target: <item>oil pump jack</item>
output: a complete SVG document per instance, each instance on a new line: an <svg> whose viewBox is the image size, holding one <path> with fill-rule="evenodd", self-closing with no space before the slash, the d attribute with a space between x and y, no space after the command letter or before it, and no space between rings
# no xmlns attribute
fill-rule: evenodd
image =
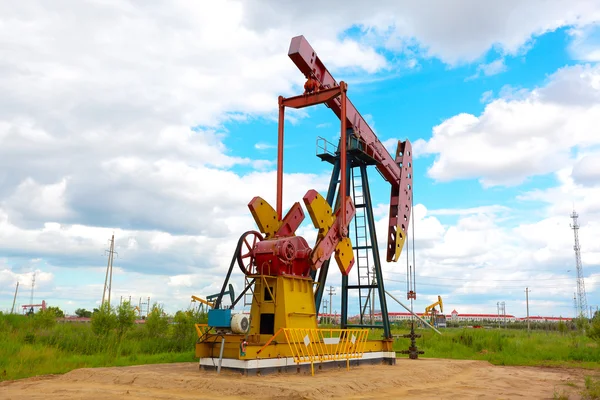
<svg viewBox="0 0 600 400"><path fill-rule="evenodd" d="M285 370L291 368L314 370L314 366L324 367L365 363L395 363L380 259L367 170L367 166L374 166L391 187L387 236L387 262L397 262L407 237L412 205L412 148L408 140L398 142L395 158L391 156L347 96L348 84L335 80L303 35L292 38L288 55L307 80L302 94L289 98L279 97L277 176L277 192L275 209L261 197L255 197L247 204L260 232L253 230L247 231L240 237L221 291L208 315L208 325L200 330L196 348L200 369L236 369L246 374ZM323 103L334 112L341 122L340 139L337 147L321 138L317 140L319 158L334 165L326 198L312 188L301 199L318 234L316 242L312 248L304 238L294 233L306 217L301 204L296 201L284 215L282 210L284 127L285 108L303 108ZM341 325L339 329L318 329L317 318L326 285L331 256L335 259L341 273ZM245 276L245 288L228 308L222 307L222 298L236 264ZM348 316L350 290L358 290L360 317L358 321L350 323ZM367 309L373 307L374 294L378 297L382 325L366 324ZM252 298L250 314L232 313L233 308L248 292ZM367 338L370 327L383 328L382 337L373 341ZM349 275L354 266L358 273L356 284L350 284ZM415 298L415 292L408 292L408 298ZM353 220L354 244L350 226Z"/></svg>

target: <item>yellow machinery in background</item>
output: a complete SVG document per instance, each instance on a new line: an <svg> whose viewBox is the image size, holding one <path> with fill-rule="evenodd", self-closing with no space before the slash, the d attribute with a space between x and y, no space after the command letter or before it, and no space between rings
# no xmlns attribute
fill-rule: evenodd
<svg viewBox="0 0 600 400"><path fill-rule="evenodd" d="M423 319L429 321L432 326L437 327L442 324L445 328L445 316L443 313L443 302L441 296L438 295L438 301L426 307L424 314L422 316ZM436 308L438 305L440 307L439 314Z"/></svg>

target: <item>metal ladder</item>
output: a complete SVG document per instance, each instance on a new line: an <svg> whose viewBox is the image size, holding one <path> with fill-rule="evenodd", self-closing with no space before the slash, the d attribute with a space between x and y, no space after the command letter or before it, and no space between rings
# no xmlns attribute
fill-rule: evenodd
<svg viewBox="0 0 600 400"><path fill-rule="evenodd" d="M252 286L244 295L244 308L247 306L251 306L254 294L254 289ZM250 282L250 280L246 274L244 277L244 282L246 288Z"/></svg>
<svg viewBox="0 0 600 400"><path fill-rule="evenodd" d="M352 168L351 172L352 178L352 193L356 211L353 223L354 227L354 234L353 247L355 251L355 265L358 275L358 284L360 315L360 325L365 323L365 316L370 316L373 309L371 298L371 268L369 258L369 253L372 248L368 233L366 209L366 202L363 191L362 181L362 177L360 173L360 168Z"/></svg>

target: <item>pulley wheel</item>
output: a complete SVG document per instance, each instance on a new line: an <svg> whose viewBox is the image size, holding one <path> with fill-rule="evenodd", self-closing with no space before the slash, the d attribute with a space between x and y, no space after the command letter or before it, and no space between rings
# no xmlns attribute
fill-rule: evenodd
<svg viewBox="0 0 600 400"><path fill-rule="evenodd" d="M237 259L238 265L244 274L249 275L256 274L256 267L254 261L254 253L253 251L256 244L264 239L260 233L256 231L248 231L241 236L238 243L237 254Z"/></svg>

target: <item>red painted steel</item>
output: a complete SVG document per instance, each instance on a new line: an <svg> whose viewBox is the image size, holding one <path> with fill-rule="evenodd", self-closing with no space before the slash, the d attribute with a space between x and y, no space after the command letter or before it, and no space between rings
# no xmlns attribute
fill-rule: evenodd
<svg viewBox="0 0 600 400"><path fill-rule="evenodd" d="M341 88L338 86L335 87L321 90L308 94L304 94L288 98L283 99L283 105L286 107L294 108L298 109L323 103L326 103L332 99L340 95Z"/></svg>
<svg viewBox="0 0 600 400"><path fill-rule="evenodd" d="M339 214L340 218L341 232L342 237L347 237L348 231L346 221L346 200L347 194L346 190L347 186L347 176L346 172L347 154L347 149L346 126L347 128L346 120L347 86L344 81L340 82L341 94L340 98L341 102L341 130L340 169L341 173L340 186L340 206L341 210Z"/></svg>
<svg viewBox="0 0 600 400"><path fill-rule="evenodd" d="M336 222L332 225L324 236L319 240L312 253L311 258L311 263L313 270L319 269L324 262L329 259L334 252L336 247L340 241L342 228L340 214L342 208L340 207L334 214L335 220ZM353 203L351 197L346 197L345 212L345 219L347 221L354 217L356 211ZM316 191L311 189L306 194L303 198L304 203L308 207L316 197ZM346 270L346 275L348 274L354 263L354 259Z"/></svg>
<svg viewBox="0 0 600 400"><path fill-rule="evenodd" d="M282 220L282 204L283 176L283 163L284 129L284 116L285 108L283 104L283 97L279 95L279 99L278 143L277 173L277 185L276 204L276 208L278 220Z"/></svg>
<svg viewBox="0 0 600 400"><path fill-rule="evenodd" d="M291 208L286 215L282 222L280 227L276 233L274 237L282 237L293 236L296 230L301 224L305 217L304 212L299 202L296 202Z"/></svg>
<svg viewBox="0 0 600 400"><path fill-rule="evenodd" d="M402 243L396 243L396 233L397 225L402 231L403 238L407 236L407 232L412 204L412 152L409 140L399 143L397 154L394 160L364 119L347 97L343 105L340 97L335 97L326 102L327 106L342 120L342 108L345 107L346 121L348 127L352 127L354 133L366 147L364 151L376 160L376 167L391 185L388 245L387 261L397 261L395 250ZM294 63L305 76L319 82L322 90L338 86L337 82L326 68L304 36L292 37L288 54Z"/></svg>
<svg viewBox="0 0 600 400"><path fill-rule="evenodd" d="M310 272L310 266L309 257L311 253L311 249L305 239L300 236L292 236L259 241L253 250L253 254L257 273L261 274L274 276L283 275L308 276Z"/></svg>

